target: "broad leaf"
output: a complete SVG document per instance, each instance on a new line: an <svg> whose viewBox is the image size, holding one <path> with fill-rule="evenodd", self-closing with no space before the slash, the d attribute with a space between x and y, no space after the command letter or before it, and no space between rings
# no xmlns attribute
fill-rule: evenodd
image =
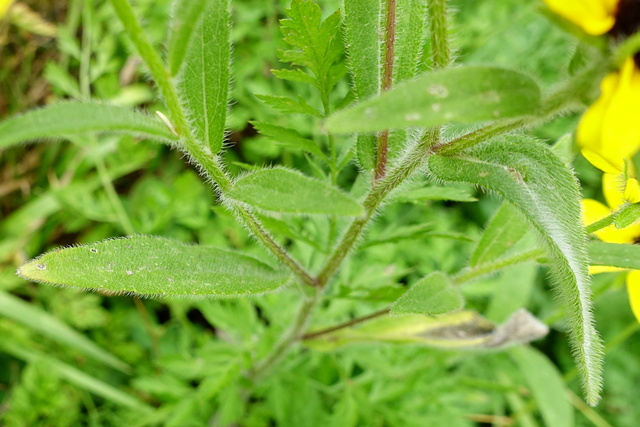
<svg viewBox="0 0 640 427"><path fill-rule="evenodd" d="M0 291L0 314L26 326L40 333L46 337L68 346L94 359L119 370L126 372L131 368L124 362L117 358L106 350L100 347L81 333L73 329L45 311L38 308L8 293Z"/></svg>
<svg viewBox="0 0 640 427"><path fill-rule="evenodd" d="M207 1L199 20L191 23L193 29L184 56L185 65L178 75L178 88L183 102L189 114L196 137L206 145L215 154L221 149L224 138L224 132L228 105L230 54L229 31L230 26L229 21L228 0L214 0Z"/></svg>
<svg viewBox="0 0 640 427"><path fill-rule="evenodd" d="M428 162L431 173L440 180L472 183L499 193L519 210L542 236L548 251L552 281L569 321L569 336L580 373L588 403L593 405L597 403L602 383L602 343L595 329L591 306L589 277L587 272L588 258L585 232L581 225L580 196L576 180L571 171L544 145L523 136L513 136L474 147L451 157L433 155Z"/></svg>
<svg viewBox="0 0 640 427"><path fill-rule="evenodd" d="M461 67L425 73L412 80L399 84L389 91L371 99L362 102L351 108L337 112L327 120L326 126L329 131L339 133L381 131L387 129L400 129L412 127L431 127L449 123L469 123L507 118L533 114L537 111L540 101L540 90L534 81L525 75L514 71L497 68L474 66Z"/></svg>
<svg viewBox="0 0 640 427"><path fill-rule="evenodd" d="M462 295L445 274L441 272L435 272L420 280L409 288L394 304L391 309L391 314L397 315L402 314L423 314L431 316L440 315L461 309L464 305L464 300Z"/></svg>
<svg viewBox="0 0 640 427"><path fill-rule="evenodd" d="M4 148L18 143L30 141L60 139L70 135L82 134L90 132L117 132L131 134L139 137L166 142L176 142L178 138L169 129L166 125L156 118L147 116L122 107L105 104L82 102L63 102L11 117L0 123L0 148Z"/></svg>
<svg viewBox="0 0 640 427"><path fill-rule="evenodd" d="M145 236L134 236L127 238L113 239L92 244L55 250L44 254L20 267L18 273L24 278L49 284L115 292L154 296L186 296L195 295L228 297L258 294L276 289L288 282L288 275L271 267L252 257L228 250L187 244L159 237Z"/></svg>
<svg viewBox="0 0 640 427"><path fill-rule="evenodd" d="M362 215L364 211L363 207L356 201L338 189L318 180L310 178L296 171L280 168L260 170L241 177L236 182L232 190L224 196L267 212L307 214L318 214L356 216Z"/></svg>
<svg viewBox="0 0 640 427"><path fill-rule="evenodd" d="M640 246L631 244L626 244L610 243L598 241L591 241L589 245L590 264L596 266L607 266L634 269L640 269Z"/></svg>
<svg viewBox="0 0 640 427"><path fill-rule="evenodd" d="M501 257L527 233L528 229L528 225L522 215L516 211L509 204L504 203L499 209L489 223L470 258L469 265L472 267L493 261Z"/></svg>
<svg viewBox="0 0 640 427"><path fill-rule="evenodd" d="M326 351L351 343L360 342L385 342L397 344L414 344L446 349L476 349L481 350L502 348L535 340L545 336L548 332L547 326L525 310L520 310L504 323L496 325L475 312L466 310L443 315L436 318L422 315L387 316L378 318L359 325L323 335L318 338L305 341L305 345L314 349Z"/></svg>
<svg viewBox="0 0 640 427"><path fill-rule="evenodd" d="M550 360L537 350L523 346L511 350L511 355L518 366L521 374L525 379L533 397L539 409L546 426L561 427L571 427L575 426L573 408L567 394L567 387L561 374Z"/></svg>
<svg viewBox="0 0 640 427"><path fill-rule="evenodd" d="M173 6L173 18L171 22L170 31L168 39L168 64L171 75L176 75L184 61L192 34L196 26L193 24L199 22L207 0L176 0Z"/></svg>

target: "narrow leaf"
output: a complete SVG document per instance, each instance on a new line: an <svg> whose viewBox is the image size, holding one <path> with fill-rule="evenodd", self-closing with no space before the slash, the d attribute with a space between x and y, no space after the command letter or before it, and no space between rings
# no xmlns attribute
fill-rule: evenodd
<svg viewBox="0 0 640 427"><path fill-rule="evenodd" d="M478 200L467 189L455 187L439 187L431 186L407 191L397 194L394 199L399 202L420 203L424 203L428 201L438 200L445 201L474 202Z"/></svg>
<svg viewBox="0 0 640 427"><path fill-rule="evenodd" d="M477 246L471 256L469 264L472 267L493 261L499 258L503 255L525 235L528 230L528 225L523 217L508 204L504 203L499 209L487 226Z"/></svg>
<svg viewBox="0 0 640 427"><path fill-rule="evenodd" d="M175 76L183 63L189 44L192 35L195 27L194 24L200 20L202 13L207 2L206 0L178 0L174 2L173 11L173 18L171 22L170 31L168 39L168 60L170 73Z"/></svg>
<svg viewBox="0 0 640 427"><path fill-rule="evenodd" d="M159 237L145 236L133 236L128 238L108 240L92 244L55 250L42 255L20 267L18 274L27 279L49 284L115 292L154 296L176 296L205 295L226 297L257 294L273 290L285 284L289 276L252 257L228 250L187 244Z"/></svg>
<svg viewBox="0 0 640 427"><path fill-rule="evenodd" d="M213 0L207 1L199 21L191 23L194 27L184 57L185 64L178 76L178 88L185 106L189 113L196 137L202 141L215 155L222 147L228 105L230 52L229 33L230 26L229 21L228 0Z"/></svg>
<svg viewBox="0 0 640 427"><path fill-rule="evenodd" d="M634 269L640 269L640 246L631 244L624 244L610 243L598 241L593 241L589 243L590 265L607 266Z"/></svg>
<svg viewBox="0 0 640 427"><path fill-rule="evenodd" d="M75 330L48 313L4 291L0 291L0 314L24 325L42 334L46 337L68 346L92 358L116 369L126 372L130 369L128 365Z"/></svg>
<svg viewBox="0 0 640 427"><path fill-rule="evenodd" d="M399 0L397 3L397 12L395 42L394 81L396 84L414 77L417 73L424 40L425 28L427 15L426 10L427 3L423 0Z"/></svg>
<svg viewBox="0 0 640 427"><path fill-rule="evenodd" d="M293 129L283 127L263 122L251 122L251 123L259 133L271 138L279 144L292 148L309 152L319 157L324 158L325 156L320 147L311 140L303 137L300 133Z"/></svg>
<svg viewBox="0 0 640 427"><path fill-rule="evenodd" d="M434 272L419 281L410 287L394 304L391 309L391 314L395 315L404 314L423 314L431 316L440 315L461 309L464 305L464 299L458 289L453 285L448 277L443 272Z"/></svg>
<svg viewBox="0 0 640 427"><path fill-rule="evenodd" d="M476 184L500 194L518 209L540 233L547 247L553 283L569 321L569 335L588 403L594 405L598 402L602 383L602 343L595 329L591 306L590 282L587 272L588 258L585 232L581 225L580 196L576 180L571 171L545 146L525 136L513 136L475 147L452 157L432 156L428 162L431 173L436 177L445 181L464 182Z"/></svg>
<svg viewBox="0 0 640 427"><path fill-rule="evenodd" d="M526 381L537 404L546 426L561 427L571 427L575 425L573 408L567 394L567 388L562 376L552 362L537 350L525 346L512 349L510 353Z"/></svg>
<svg viewBox="0 0 640 427"><path fill-rule="evenodd" d="M272 108L282 113L289 114L303 114L321 118L323 117L322 113L312 107L302 98L298 98L298 100L283 96L265 95L256 95L256 97Z"/></svg>
<svg viewBox="0 0 640 427"><path fill-rule="evenodd" d="M619 212L614 222L616 228L621 229L630 226L640 218L640 203L636 203L623 207Z"/></svg>
<svg viewBox="0 0 640 427"><path fill-rule="evenodd" d="M534 81L525 75L514 71L497 68L473 66L461 67L425 73L414 79L400 84L389 91L371 99L362 102L351 108L337 112L327 120L326 126L329 131L339 133L380 131L387 129L400 129L412 127L431 127L449 123L469 123L507 118L536 113L540 100L540 90Z"/></svg>
<svg viewBox="0 0 640 427"><path fill-rule="evenodd" d="M233 189L227 193L227 197L265 211L281 213L316 214L358 216L364 213L363 207L356 201L338 189L318 180L310 178L296 171L280 168L261 170L244 176L238 179Z"/></svg>
<svg viewBox="0 0 640 427"><path fill-rule="evenodd" d="M347 62L353 81L355 93L358 99L365 99L379 93L380 86L380 53L381 47L379 39L380 35L380 0L344 0L344 32L347 51Z"/></svg>
<svg viewBox="0 0 640 427"><path fill-rule="evenodd" d="M139 137L166 142L176 142L177 138L164 123L158 119L144 115L122 107L107 104L74 102L61 102L50 106L30 111L21 115L11 117L0 123L0 148L5 148L18 143L30 141L60 139L70 135L82 134L90 132L116 132L132 134Z"/></svg>

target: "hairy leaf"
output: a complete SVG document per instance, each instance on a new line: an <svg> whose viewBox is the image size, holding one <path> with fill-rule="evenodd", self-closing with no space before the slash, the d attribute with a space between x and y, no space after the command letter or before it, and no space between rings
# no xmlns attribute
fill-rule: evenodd
<svg viewBox="0 0 640 427"><path fill-rule="evenodd" d="M553 283L569 321L569 336L580 373L588 403L592 405L597 403L602 384L602 343L595 329L591 306L589 277L587 273L588 258L585 232L581 225L580 196L576 180L571 171L545 146L525 136L512 136L475 147L451 157L433 155L428 162L431 173L437 178L447 181L472 183L499 193L519 210L539 232L545 242L549 257Z"/></svg>
<svg viewBox="0 0 640 427"><path fill-rule="evenodd" d="M589 243L589 253L591 265L608 266L633 269L640 269L640 246L631 244L626 244L610 243L598 241L593 241Z"/></svg>
<svg viewBox="0 0 640 427"><path fill-rule="evenodd" d="M472 267L493 261L499 258L503 255L525 235L528 230L528 225L525 219L508 204L504 203L499 209L489 223L470 258L469 265Z"/></svg>
<svg viewBox="0 0 640 427"><path fill-rule="evenodd" d="M391 314L423 314L431 316L440 315L461 309L464 305L464 300L459 290L453 285L448 277L443 272L434 272L412 285L394 304L391 309Z"/></svg>
<svg viewBox="0 0 640 427"><path fill-rule="evenodd" d="M395 43L394 80L396 84L414 77L418 70L422 48L424 42L425 26L427 19L426 7L428 3L423 0L398 0L397 7Z"/></svg>
<svg viewBox="0 0 640 427"><path fill-rule="evenodd" d="M329 131L339 133L380 131L387 129L402 129L412 127L431 127L449 123L469 123L515 117L535 113L540 103L540 91L537 85L532 79L521 73L499 68L472 66L461 67L425 73L412 80L399 84L389 91L360 103L351 108L337 112L327 120L326 126Z"/></svg>
<svg viewBox="0 0 640 427"><path fill-rule="evenodd" d="M338 189L318 180L310 178L296 171L280 168L259 170L239 178L231 191L225 195L229 198L268 212L357 216L364 213L363 207L356 201Z"/></svg>
<svg viewBox="0 0 640 427"><path fill-rule="evenodd" d="M62 139L66 136L91 132L117 132L131 134L139 137L166 142L176 142L178 138L159 119L147 116L122 107L105 104L82 102L62 102L12 117L0 123L0 149L22 142L40 140Z"/></svg>
<svg viewBox="0 0 640 427"><path fill-rule="evenodd" d="M252 257L228 250L187 244L159 237L139 236L108 240L92 244L51 251L21 266L18 272L24 278L49 284L115 292L154 296L211 296L228 297L258 294L276 289L287 282L288 275L271 267Z"/></svg>
<svg viewBox="0 0 640 427"><path fill-rule="evenodd" d="M194 24L200 20L202 13L207 2L206 0L175 0L173 7L173 13L168 40L168 60L170 73L175 76L183 63L189 44L192 35L196 26Z"/></svg>
<svg viewBox="0 0 640 427"><path fill-rule="evenodd" d="M190 120L196 137L206 145L215 154L222 148L228 104L230 68L229 15L229 7L228 0L213 0L207 2L202 12L199 20L191 23L193 30L188 42L184 56L184 65L178 75L178 88L183 102L190 116Z"/></svg>

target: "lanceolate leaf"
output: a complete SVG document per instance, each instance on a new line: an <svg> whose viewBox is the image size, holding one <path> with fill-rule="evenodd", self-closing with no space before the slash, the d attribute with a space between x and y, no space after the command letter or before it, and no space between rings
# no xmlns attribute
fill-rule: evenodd
<svg viewBox="0 0 640 427"><path fill-rule="evenodd" d="M424 40L426 17L427 19L426 7L428 3L423 0L399 0L397 3L397 9L395 43L394 80L396 84L412 78L416 75L420 61L420 57Z"/></svg>
<svg viewBox="0 0 640 427"><path fill-rule="evenodd" d="M204 9L207 0L178 0L174 2L173 15L168 41L168 55L169 69L172 76L177 74L184 60L189 42L194 30L194 23L198 22Z"/></svg>
<svg viewBox="0 0 640 427"><path fill-rule="evenodd" d="M640 245L610 243L597 241L592 241L589 245L589 253L591 265L606 266L634 269L640 269Z"/></svg>
<svg viewBox="0 0 640 427"><path fill-rule="evenodd" d="M472 267L496 260L503 255L525 235L528 230L528 225L525 219L508 204L504 203L499 209L489 223L478 244L471 256L469 264Z"/></svg>
<svg viewBox="0 0 640 427"><path fill-rule="evenodd" d="M399 84L391 90L371 99L362 102L351 108L337 112L326 121L327 130L338 133L367 132L414 127L430 127L450 123L468 123L520 116L535 113L538 108L540 100L540 91L536 83L530 78L518 72L498 68L474 66L467 66L425 73L415 79Z"/></svg>
<svg viewBox="0 0 640 427"><path fill-rule="evenodd" d="M128 238L108 240L92 244L51 251L23 265L17 272L24 278L44 283L106 291L154 296L209 296L230 297L257 294L273 290L285 284L288 279L288 275L271 267L252 257L228 250L187 244L159 237L145 236L133 236Z"/></svg>
<svg viewBox="0 0 640 427"><path fill-rule="evenodd" d="M30 141L60 139L66 136L94 132L115 132L126 133L145 138L167 142L176 142L177 138L161 120L138 113L128 109L113 105L84 102L61 102L50 106L30 111L24 114L12 117L0 123L0 148L4 148L18 143Z"/></svg>
<svg viewBox="0 0 640 427"><path fill-rule="evenodd" d="M209 0L206 4L199 20L190 24L194 27L184 54L184 65L178 75L178 88L186 108L190 114L190 120L196 136L215 154L221 149L224 137L224 132L228 105L230 51L229 34L229 21L228 0Z"/></svg>
<svg viewBox="0 0 640 427"><path fill-rule="evenodd" d="M598 402L602 381L602 344L595 329L591 309L589 277L587 273L588 258L585 233L581 225L580 196L573 173L545 146L525 136L514 136L472 148L454 157L432 156L429 160L429 167L434 176L445 181L464 182L476 184L500 194L518 209L540 233L548 248L553 283L559 295L569 321L569 334L589 404L593 405Z"/></svg>
<svg viewBox="0 0 640 427"><path fill-rule="evenodd" d="M318 180L310 178L298 172L282 168L261 170L244 176L237 180L233 189L225 195L229 198L244 203L264 211L279 213L319 214L353 216L363 215L364 211L363 207L356 201L338 189Z"/></svg>
<svg viewBox="0 0 640 427"><path fill-rule="evenodd" d="M391 309L391 314L423 314L431 316L440 315L461 309L464 305L464 301L461 293L454 286L446 275L441 272L434 272L411 286L394 304Z"/></svg>

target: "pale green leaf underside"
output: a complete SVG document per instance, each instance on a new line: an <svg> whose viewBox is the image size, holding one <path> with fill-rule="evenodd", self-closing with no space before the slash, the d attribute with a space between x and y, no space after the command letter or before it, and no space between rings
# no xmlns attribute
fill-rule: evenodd
<svg viewBox="0 0 640 427"><path fill-rule="evenodd" d="M21 142L58 139L66 136L94 132L118 132L166 142L176 142L178 138L159 119L141 114L126 108L113 105L83 102L61 102L43 108L32 110L24 114L12 117L0 123L0 148L4 148Z"/></svg>
<svg viewBox="0 0 640 427"><path fill-rule="evenodd" d="M112 367L125 372L130 369L126 363L117 358L106 350L100 347L81 333L73 329L45 311L16 297L9 293L0 290L0 313L1 315L24 325L40 333L48 338L68 346L94 359Z"/></svg>
<svg viewBox="0 0 640 427"><path fill-rule="evenodd" d="M498 210L487 226L476 247L470 258L469 265L472 267L493 261L501 257L523 237L528 230L528 225L522 216L517 212L509 204L504 203Z"/></svg>
<svg viewBox="0 0 640 427"><path fill-rule="evenodd" d="M477 349L482 350L502 348L539 339L548 333L548 328L541 322L524 309L515 313L504 323L497 325L473 311L464 310L435 317L413 314L398 316L390 316L380 317L357 326L341 329L335 332L326 334L317 339L305 341L305 345L318 350L327 351L347 344L359 342L386 342L396 344L412 344L447 349Z"/></svg>
<svg viewBox="0 0 640 427"><path fill-rule="evenodd" d="M511 355L518 366L520 372L525 379L533 397L537 404L546 426L561 427L571 427L575 426L573 408L567 394L567 387L562 376L552 362L537 350L524 346L511 350Z"/></svg>
<svg viewBox="0 0 640 427"><path fill-rule="evenodd" d="M596 241L591 241L589 245L590 264L596 266L608 266L633 269L640 269L640 246L631 244L621 244Z"/></svg>
<svg viewBox="0 0 640 427"><path fill-rule="evenodd" d="M211 296L228 297L258 294L273 290L288 282L288 275L271 267L252 257L228 250L187 244L163 238L150 236L133 236L128 238L113 239L87 245L55 250L44 254L20 267L18 273L24 278L49 284L123 293L130 293L153 296Z"/></svg>
<svg viewBox="0 0 640 427"><path fill-rule="evenodd" d="M492 141L461 153L455 157L433 156L429 160L429 167L434 176L445 181L466 182L476 184L500 194L517 208L541 234L548 249L553 283L559 294L565 312L569 321L569 335L582 379L588 403L593 405L597 403L602 384L602 344L595 328L591 309L589 277L587 273L588 260L585 233L581 225L580 196L576 181L571 171L545 146L525 136L512 136L499 141Z"/></svg>
<svg viewBox="0 0 640 427"><path fill-rule="evenodd" d="M358 216L364 213L363 207L356 201L338 189L318 180L306 176L298 172L282 168L274 168L257 171L244 176L237 180L232 190L225 195L229 198L244 203L264 211L280 213L303 214L318 214L352 216Z"/></svg>
<svg viewBox="0 0 640 427"><path fill-rule="evenodd" d="M171 24L168 40L168 62L171 75L176 75L184 61L189 42L194 30L194 23L198 22L204 9L207 0L178 0L174 3L173 10L173 17Z"/></svg>
<svg viewBox="0 0 640 427"><path fill-rule="evenodd" d="M391 309L391 314L397 315L402 314L423 314L431 316L440 315L461 309L464 305L464 301L462 296L458 289L454 287L450 279L443 273L439 272L435 272L420 280L409 288L394 304Z"/></svg>
<svg viewBox="0 0 640 427"><path fill-rule="evenodd" d="M190 35L184 58L184 63L178 75L178 88L185 107L189 114L189 118L196 137L215 154L222 149L228 104L230 55L229 30L230 26L229 21L228 0L213 0L207 2L199 20L191 24L195 27Z"/></svg>
<svg viewBox="0 0 640 427"><path fill-rule="evenodd" d="M412 80L399 84L391 90L376 97L363 101L351 108L337 112L327 120L326 126L329 131L339 133L381 131L387 129L400 129L412 127L431 127L449 123L471 123L481 121L494 120L532 114L537 111L540 101L540 90L532 79L521 73L505 69L475 66L467 66L425 73Z"/></svg>

